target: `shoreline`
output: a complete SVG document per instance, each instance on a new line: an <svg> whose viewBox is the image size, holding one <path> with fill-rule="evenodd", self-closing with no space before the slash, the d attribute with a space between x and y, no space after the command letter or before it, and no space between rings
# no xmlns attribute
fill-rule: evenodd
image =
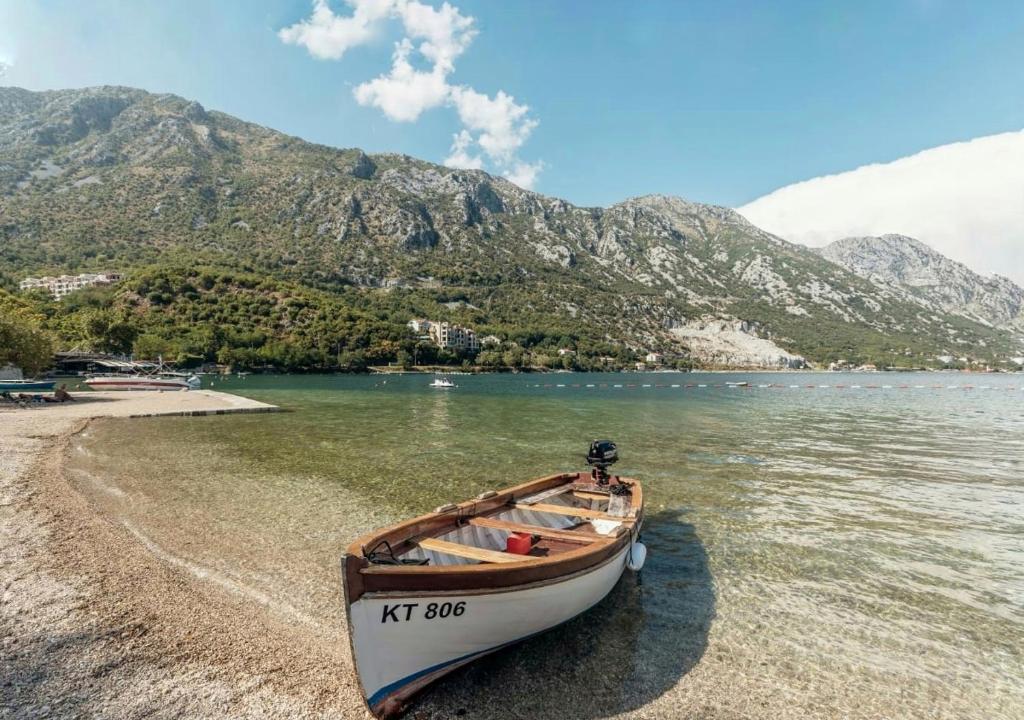
<svg viewBox="0 0 1024 720"><path fill-rule="evenodd" d="M149 545L128 526L108 519L74 486L64 471L73 438L95 422L118 418L276 411L276 407L208 390L185 393L112 393L67 404L0 410L0 632L0 650L4 671L0 718L109 716L217 718L224 717L368 718L352 675L344 628L317 628L210 580L202 568L191 567Z"/></svg>

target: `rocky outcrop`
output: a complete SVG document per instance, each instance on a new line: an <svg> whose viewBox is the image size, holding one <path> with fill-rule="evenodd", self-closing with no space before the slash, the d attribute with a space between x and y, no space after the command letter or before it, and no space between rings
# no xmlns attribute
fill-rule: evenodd
<svg viewBox="0 0 1024 720"><path fill-rule="evenodd" d="M999 276L985 277L935 251L921 241L901 235L889 234L876 237L854 237L836 241L819 250L823 257L858 275L883 285L907 290L939 312L953 313L994 327L1024 331L1024 290L1007 278Z"/></svg>
<svg viewBox="0 0 1024 720"><path fill-rule="evenodd" d="M705 364L717 365L732 368L756 368L801 369L809 365L804 357L786 351L769 339L759 336L754 325L748 322L726 319L705 318L695 320L672 328L671 332L687 349L690 356Z"/></svg>

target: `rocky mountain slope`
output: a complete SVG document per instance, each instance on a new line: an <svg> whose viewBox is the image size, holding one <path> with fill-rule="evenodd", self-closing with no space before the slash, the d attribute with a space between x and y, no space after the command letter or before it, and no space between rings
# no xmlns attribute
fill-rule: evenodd
<svg viewBox="0 0 1024 720"><path fill-rule="evenodd" d="M661 196L634 198L607 208L586 208L528 191L479 171L455 170L399 155L374 155L316 145L206 109L184 99L124 87L38 92L0 88L0 265L18 274L164 263L219 263L324 288L364 288L369 307L425 295L474 310L470 319L497 327L522 328L540 324L577 328L592 337L647 348L689 353L702 362L733 365L789 365L796 354L821 362L844 357L921 363L944 353L997 358L1011 352L1016 341L1010 334L959 314L939 312L899 286L875 282L758 229L732 210ZM730 334L727 342L715 343L715 327Z"/></svg>
<svg viewBox="0 0 1024 720"><path fill-rule="evenodd" d="M853 237L836 241L819 250L822 256L860 276L889 286L907 290L941 312L956 314L987 325L1024 331L1024 289L1005 277L997 276L985 277L935 251L918 240L895 233L876 237Z"/></svg>

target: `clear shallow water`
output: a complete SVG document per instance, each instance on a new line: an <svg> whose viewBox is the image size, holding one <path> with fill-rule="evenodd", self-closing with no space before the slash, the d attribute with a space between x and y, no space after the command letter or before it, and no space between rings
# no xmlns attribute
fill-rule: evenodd
<svg viewBox="0 0 1024 720"><path fill-rule="evenodd" d="M608 436L618 441L623 459L615 469L644 480L648 514L645 538L651 552L640 590L627 578L593 614L454 675L423 696L417 708L431 717L447 717L454 709L494 717L1024 717L1024 396L1022 376L913 375L558 375L456 376L457 391L430 390L428 377L254 377L214 381L215 387L281 405L283 414L106 422L90 429L73 454L73 476L106 512L178 562L289 617L339 634L343 625L336 565L342 547L356 535L386 522L541 474L580 467L589 439ZM749 380L750 388L684 387ZM834 388L836 384L889 387Z"/></svg>

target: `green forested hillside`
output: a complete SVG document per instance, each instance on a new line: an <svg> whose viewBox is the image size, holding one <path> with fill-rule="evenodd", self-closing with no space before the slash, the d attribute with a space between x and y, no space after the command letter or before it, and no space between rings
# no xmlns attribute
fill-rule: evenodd
<svg viewBox="0 0 1024 720"><path fill-rule="evenodd" d="M376 155L315 145L215 112L175 96L108 87L38 93L0 87L0 286L9 288L26 275L113 269L128 273L128 281L114 289L89 291L46 310L62 344L99 341L67 327L88 311L131 326L136 351L298 367L352 366L424 352L402 328L412 315L460 322L513 339L540 358L559 346L574 346L586 359L661 350L713 365L771 365L786 361L786 350L822 363L834 359L925 365L944 353L998 361L1016 350L1018 339L1008 332L938 311L899 289L878 286L808 251L760 231L731 210L657 196L632 199L606 209L582 208L528 191L482 172L455 170L396 155ZM743 322L744 333L773 342L778 353L759 356L692 340L692 329L719 320Z"/></svg>
<svg viewBox="0 0 1024 720"><path fill-rule="evenodd" d="M369 366L392 363L455 364L471 359L438 350L432 343L417 339L407 327L408 316L449 314L486 332L498 333L506 341L498 353L485 353L479 361L497 366L555 365L558 347L578 347L584 357L576 361L580 367L589 368L588 358L624 351L609 343L590 341L581 329L549 325L539 316L533 324L525 317L510 326L482 322L487 316L467 305L453 310L438 302L436 293L397 290L385 294L358 289L325 292L260 274L208 266L191 268L152 266L135 270L130 278L115 286L97 286L78 291L57 302L40 293L6 298L33 317L59 346L166 359L188 365L212 360L241 369L267 367L292 370L361 370ZM634 357L628 352L620 358L624 364Z"/></svg>

